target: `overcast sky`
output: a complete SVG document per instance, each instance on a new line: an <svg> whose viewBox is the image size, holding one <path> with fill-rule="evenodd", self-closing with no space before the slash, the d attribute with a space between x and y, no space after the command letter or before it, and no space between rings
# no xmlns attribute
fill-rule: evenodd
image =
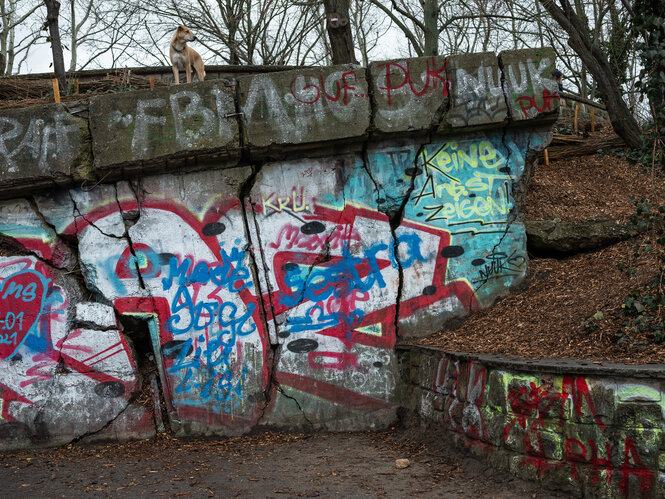
<svg viewBox="0 0 665 499"><path fill-rule="evenodd" d="M384 60L404 57L407 44L403 34L395 26L391 26L372 52L372 60ZM20 74L41 73L52 72L52 56L50 44L42 37L42 42L33 46L28 57L20 70ZM201 45L192 41L191 46L201 53L205 64L215 64L214 56ZM110 69L113 61L109 55L105 60L102 55L97 66L85 68L90 69L101 67ZM63 40L65 68L69 69L70 53L66 48L67 40ZM79 50L78 61L87 61L85 50L82 46ZM164 50L165 58L168 59L168 39L164 40ZM129 64L130 67L140 66L140 63ZM19 29L17 36L24 36ZM356 53L360 60L360 54Z"/></svg>

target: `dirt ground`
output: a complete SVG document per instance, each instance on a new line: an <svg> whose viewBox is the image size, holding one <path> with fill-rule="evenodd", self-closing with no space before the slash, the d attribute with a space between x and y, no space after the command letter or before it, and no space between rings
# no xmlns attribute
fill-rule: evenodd
<svg viewBox="0 0 665 499"><path fill-rule="evenodd" d="M214 441L182 441L163 435L153 440L100 446L73 445L66 448L3 455L0 476L3 497L71 497L94 496L133 497L161 496L178 497L389 497L444 497L509 499L566 497L494 471L472 458L464 458L452 451L433 450L411 440L407 430L398 430L376 433L333 433L309 435L265 434ZM410 465L403 469L396 469L395 459L409 459Z"/></svg>
<svg viewBox="0 0 665 499"><path fill-rule="evenodd" d="M499 301L490 308L472 316L456 329L441 331L418 342L452 351L501 354L532 358L564 358L622 362L630 364L649 363L665 363L665 343L655 345L637 337L618 345L618 334L628 320L621 306L631 292L645 285L659 271L658 248L651 233L638 240L643 247L652 246L650 253L639 252L638 261L632 261L636 246L634 242L623 242L603 249L562 258L530 258L525 288ZM537 165L521 214L525 220L540 220L583 221L598 218L610 218L626 221L637 211L631 203L631 197L640 198L644 195L656 205L665 205L664 177L662 172L637 166L613 155L596 154ZM631 276L619 269L619 263L635 271ZM588 319L600 312L601 318L590 323Z"/></svg>

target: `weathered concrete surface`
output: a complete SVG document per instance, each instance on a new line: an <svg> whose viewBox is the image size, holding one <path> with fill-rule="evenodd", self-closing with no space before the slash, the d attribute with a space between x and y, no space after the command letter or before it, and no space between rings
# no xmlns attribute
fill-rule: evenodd
<svg viewBox="0 0 665 499"><path fill-rule="evenodd" d="M665 452L665 397L665 366L587 366L577 362L552 360L543 362L502 359L498 356L460 356L430 348L407 346L398 349L402 374L404 399L412 411L447 431L458 444L485 458L495 467L509 471L523 479L540 481L546 485L589 497L661 497L665 484L665 476L662 472L662 457Z"/></svg>
<svg viewBox="0 0 665 499"><path fill-rule="evenodd" d="M195 84L98 96L88 101L3 112L0 121L0 198L57 185L65 187L97 185L94 182L130 178L141 174L205 168L204 164L235 167L240 159L284 159L313 149L354 152L370 134L426 134L436 130L445 133L499 127L510 121L556 118L559 96L551 74L554 58L551 49L502 52L499 58L492 53L373 62L369 68L342 66L269 73L241 77L238 82L212 80Z"/></svg>
<svg viewBox="0 0 665 499"><path fill-rule="evenodd" d="M394 312L400 278L397 266L389 264L395 259L389 220L378 211L378 202L373 191L362 190L362 186L374 185L360 155L340 155L333 158L328 157L266 165L259 174L250 195L255 240L259 241L262 251L259 257L267 271L260 275L263 290L269 293L272 319L280 349L274 377L280 386L273 413L265 423L290 426L297 422L336 430L384 427L395 419L394 393L397 368L392 349L395 342Z"/></svg>
<svg viewBox="0 0 665 499"><path fill-rule="evenodd" d="M459 59L431 58L372 65L373 76L355 65L246 77L234 88L221 81L96 98L89 109L98 182L41 192L0 203L0 249L7 259L0 269L0 320L13 321L1 350L0 367L5 367L3 416L14 432L0 447L26 445L43 437L43 443L143 436L167 426L178 436L238 435L260 427L348 430L384 428L394 422L399 402L399 366L394 350L397 339L425 335L445 326L448 321L488 306L525 279L526 262L525 229L519 221L515 200L528 156L549 143L549 116L541 113L513 128L501 83L501 66L493 53ZM197 168L150 175L145 172L181 161ZM81 403L87 410L67 417L67 409ZM519 70L519 54L510 54Z"/></svg>
<svg viewBox="0 0 665 499"><path fill-rule="evenodd" d="M150 355L158 368L169 426L179 435L239 434L261 425L335 429L382 428L396 418L398 369L393 349L398 336L417 336L439 328L449 320L490 304L523 279L526 271L525 237L522 225L514 221L512 193L521 174L528 151L546 144L547 131L514 131L461 135L424 145L409 139L369 148L366 155L348 154L264 164L256 174L248 167L156 176L35 196L33 205L53 235L76 247L81 277L97 304L76 301L76 337L94 351L102 338L118 334L114 314L142 319L150 333L140 352L123 351L137 362ZM17 231L16 246L20 246L23 232Z"/></svg>
<svg viewBox="0 0 665 499"><path fill-rule="evenodd" d="M166 163L170 160L194 155L213 155L219 160L225 160L238 155L239 142L237 121L235 117L234 90L226 80L215 80L188 85L108 95L92 98L90 105L90 128L92 133L95 170L102 176L119 167L132 164Z"/></svg>
<svg viewBox="0 0 665 499"><path fill-rule="evenodd" d="M97 432L122 413L132 395L141 388L130 347L118 330L101 331L74 327L73 323L74 305L82 300L82 294L76 281L68 274L50 268L38 259L31 257L0 257L0 296L2 300L3 340L0 350L3 368L0 372L0 392L3 402L0 447L4 449L65 443L84 435Z"/></svg>
<svg viewBox="0 0 665 499"><path fill-rule="evenodd" d="M454 128L475 127L481 128L496 127L508 120L508 111L501 80L502 74L497 57L494 53L481 53L455 56L449 58L447 68L450 82L451 96L450 106L440 127L440 131L445 132Z"/></svg>
<svg viewBox="0 0 665 499"><path fill-rule="evenodd" d="M87 120L72 116L61 103L27 108L0 111L0 175L3 197L20 195L41 188L66 184L89 177L91 168L91 159L89 151L90 141Z"/></svg>
<svg viewBox="0 0 665 499"><path fill-rule="evenodd" d="M79 248L82 273L88 288L94 291L99 300L113 304L118 314L139 315L150 324L151 350L160 372L164 395L172 427L177 434L243 433L256 424L265 404L269 367L267 363L269 348L253 277L242 209L239 198L241 187L252 172L248 167L222 171L211 170L183 175L163 175L145 178L134 184L123 183L102 185L90 191L72 190L59 197L40 197L36 200L45 217L64 236L75 237ZM183 360L194 352L194 360Z"/></svg>
<svg viewBox="0 0 665 499"><path fill-rule="evenodd" d="M90 327L101 330L105 330L117 328L118 326L113 307L102 303L92 302L80 302L76 304L75 321L77 325Z"/></svg>
<svg viewBox="0 0 665 499"><path fill-rule="evenodd" d="M239 78L240 102L246 145L260 148L283 144L300 145L315 142L362 138L368 129L371 117L369 92L364 69L353 65L347 65L260 75Z"/></svg>
<svg viewBox="0 0 665 499"><path fill-rule="evenodd" d="M560 97L554 74L555 69L555 52L549 48L540 48L520 51L504 51L499 54L500 63L503 69L505 80L505 91L507 101L511 107L511 118L515 121L522 121L537 118L547 118L555 120L558 116Z"/></svg>
<svg viewBox="0 0 665 499"><path fill-rule="evenodd" d="M450 96L448 66L449 60L442 56L372 62L369 69L373 86L373 97L375 104L374 124L378 132L397 132L428 131L439 123L449 104Z"/></svg>

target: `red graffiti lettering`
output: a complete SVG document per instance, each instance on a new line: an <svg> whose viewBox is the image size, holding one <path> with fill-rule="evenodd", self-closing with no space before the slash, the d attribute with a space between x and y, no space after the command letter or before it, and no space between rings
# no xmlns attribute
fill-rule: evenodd
<svg viewBox="0 0 665 499"><path fill-rule="evenodd" d="M581 377L574 378L569 376L563 378L562 394L566 396L571 395L572 399L573 408L575 412L576 416L580 417L582 413L582 404L585 400L594 418L594 419L602 431L606 428L606 426L597 412L587 383L585 378Z"/></svg>
<svg viewBox="0 0 665 499"><path fill-rule="evenodd" d="M638 452L635 445L629 437L626 437L625 444L623 464L619 467L622 477L619 486L621 491L625 497L628 497L629 489L629 477L632 475L637 477L642 495L649 495L654 480L654 476L652 471L645 468L638 455Z"/></svg>
<svg viewBox="0 0 665 499"><path fill-rule="evenodd" d="M379 65L379 68L385 67L385 85L379 88L387 92L388 105L392 105L392 93L397 90L407 85L414 96L422 96L431 89L437 89L440 82L443 97L447 96L450 84L447 75L448 60L440 67L435 67L435 59L433 58L426 60L426 73L424 85L421 90L417 90L414 86L410 63L408 60L405 67L401 64L394 62L390 62ZM394 83L392 76L395 69L402 73L402 81L398 83Z"/></svg>
<svg viewBox="0 0 665 499"><path fill-rule="evenodd" d="M612 466L610 445L609 442L605 442L606 458L598 457L598 451L596 443L591 438L588 441L591 452L592 473L591 482L595 485L598 481L598 477L601 467L607 470L606 481L610 484L612 472Z"/></svg>
<svg viewBox="0 0 665 499"><path fill-rule="evenodd" d="M335 90L334 95L328 93L323 75L316 76L310 75L298 75L291 81L290 88L291 95L299 102L305 104L313 104L319 101L322 95L327 101L336 102L342 98L342 103L347 106L350 101L350 92L353 96L360 97L367 97L365 93L361 94L356 93L357 76L355 71L349 71L342 74L340 79L334 81ZM309 78L309 83L306 82Z"/></svg>
<svg viewBox="0 0 665 499"><path fill-rule="evenodd" d="M343 243L353 247L352 242L360 243L361 239L359 233L352 226L346 225L337 225L329 237L326 233L320 234L306 235L302 233L299 226L291 224L284 224L280 230L275 241L268 244L269 248L278 249L290 249L295 248L311 251L325 250L328 246L332 249L340 249Z"/></svg>
<svg viewBox="0 0 665 499"><path fill-rule="evenodd" d="M515 98L515 102L519 104L522 111L525 117L529 117L529 111L534 108L538 113L551 110L551 100L560 100L559 92L550 93L548 89L543 89L542 96L543 104L542 108L538 107L536 103L535 96L521 96Z"/></svg>
<svg viewBox="0 0 665 499"><path fill-rule="evenodd" d="M563 419L564 406L567 394L553 392L550 382L539 386L532 382L527 386L520 386L510 390L507 399L513 414L513 419L504 426L503 439L508 442L512 428L518 425L524 432L524 443L526 452L534 456L544 458L541 429L545 428L546 424L545 420L556 409ZM542 467L539 467L539 472L543 471ZM537 445L534 445L534 438Z"/></svg>
<svg viewBox="0 0 665 499"><path fill-rule="evenodd" d="M565 459L568 461L573 461L570 463L571 469L571 474L573 479L577 480L579 476L577 469L577 462L586 462L587 458L587 452L586 448L582 442L574 438L566 437L566 441ZM578 449L574 449L575 446Z"/></svg>

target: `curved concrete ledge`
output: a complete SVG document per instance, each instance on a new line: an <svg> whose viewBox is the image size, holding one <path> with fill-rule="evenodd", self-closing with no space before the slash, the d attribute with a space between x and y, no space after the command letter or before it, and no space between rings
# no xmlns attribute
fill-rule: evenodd
<svg viewBox="0 0 665 499"><path fill-rule="evenodd" d="M568 360L527 361L497 356L460 354L414 345L404 345L397 348L403 384L402 391L405 408L445 430L454 442L487 459L490 464L525 479L542 481L550 486L588 497L663 497L665 493L665 365L633 366L613 364L604 365Z"/></svg>
<svg viewBox="0 0 665 499"><path fill-rule="evenodd" d="M665 378L665 364L630 364L570 359L526 359L515 356L510 356L449 351L429 346L404 343L396 346L396 352L408 352L414 350L419 350L448 355L464 361L471 361L480 362L489 367L521 372L531 372L535 370L542 373L559 374L575 374L645 378Z"/></svg>

